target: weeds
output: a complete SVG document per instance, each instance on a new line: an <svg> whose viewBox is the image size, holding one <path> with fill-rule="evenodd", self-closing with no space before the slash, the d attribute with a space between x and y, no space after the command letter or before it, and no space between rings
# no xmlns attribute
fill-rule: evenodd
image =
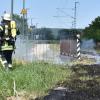
<svg viewBox="0 0 100 100"><path fill-rule="evenodd" d="M13 95L13 82L15 79L16 85L17 92L18 91L26 91L30 93L33 92L35 92L39 94L45 94L47 93L49 89L53 88L58 81L61 81L67 79L65 78L71 74L71 71L68 69L62 66L54 65L42 62L40 63L37 62L37 63L26 64L18 63L15 62L14 65L14 69L12 71L6 72L1 66L0 69L0 93L2 97L2 95L5 96L9 96Z"/></svg>

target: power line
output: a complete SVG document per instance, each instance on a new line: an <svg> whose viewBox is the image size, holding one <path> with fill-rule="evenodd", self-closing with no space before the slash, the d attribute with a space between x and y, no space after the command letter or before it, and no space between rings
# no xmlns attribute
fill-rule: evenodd
<svg viewBox="0 0 100 100"><path fill-rule="evenodd" d="M59 16L61 15L56 16L52 16L58 18L64 17L62 18L71 18L72 20L73 21L69 23L72 23L72 27L71 25L72 28L74 24L73 19L74 21L74 16L72 16L68 14L64 11L63 10L67 8L56 8L57 10L64 14L64 15ZM75 10L73 8L69 8L67 9L69 10L70 9L71 10Z"/></svg>
<svg viewBox="0 0 100 100"><path fill-rule="evenodd" d="M65 12L60 8L55 8L58 10L64 14L65 14L65 16L69 17L73 19L74 19L74 17L70 15Z"/></svg>

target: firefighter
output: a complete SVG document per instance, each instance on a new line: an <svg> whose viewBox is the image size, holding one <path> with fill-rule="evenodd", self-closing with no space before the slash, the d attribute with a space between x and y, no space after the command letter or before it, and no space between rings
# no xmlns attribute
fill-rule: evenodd
<svg viewBox="0 0 100 100"><path fill-rule="evenodd" d="M0 59L2 66L8 69L8 68L11 69L12 69L12 55L15 48L15 44L16 36L17 32L16 23L15 21L11 20L11 15L6 13L5 13L3 17L2 18L1 24L0 27Z"/></svg>

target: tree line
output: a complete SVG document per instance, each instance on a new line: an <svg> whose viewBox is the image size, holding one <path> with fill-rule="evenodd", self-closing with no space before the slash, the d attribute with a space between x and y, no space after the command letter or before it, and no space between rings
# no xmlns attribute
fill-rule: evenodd
<svg viewBox="0 0 100 100"><path fill-rule="evenodd" d="M91 25L90 23L88 27L85 27L84 31L82 32L84 33L83 38L90 39L94 39L95 42L100 42L100 16L96 17L91 23Z"/></svg>

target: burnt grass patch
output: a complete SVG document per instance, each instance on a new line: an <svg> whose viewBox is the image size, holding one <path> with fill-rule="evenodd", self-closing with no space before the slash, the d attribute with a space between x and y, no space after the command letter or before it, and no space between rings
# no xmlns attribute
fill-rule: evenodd
<svg viewBox="0 0 100 100"><path fill-rule="evenodd" d="M54 89L50 90L49 94L48 95L43 97L40 99L39 98L35 100L99 100L100 100L100 65L96 65L97 64L93 65L76 65L69 68L72 70L72 73L69 78L62 82L58 82L55 87L64 87L67 89L62 89L56 90Z"/></svg>

